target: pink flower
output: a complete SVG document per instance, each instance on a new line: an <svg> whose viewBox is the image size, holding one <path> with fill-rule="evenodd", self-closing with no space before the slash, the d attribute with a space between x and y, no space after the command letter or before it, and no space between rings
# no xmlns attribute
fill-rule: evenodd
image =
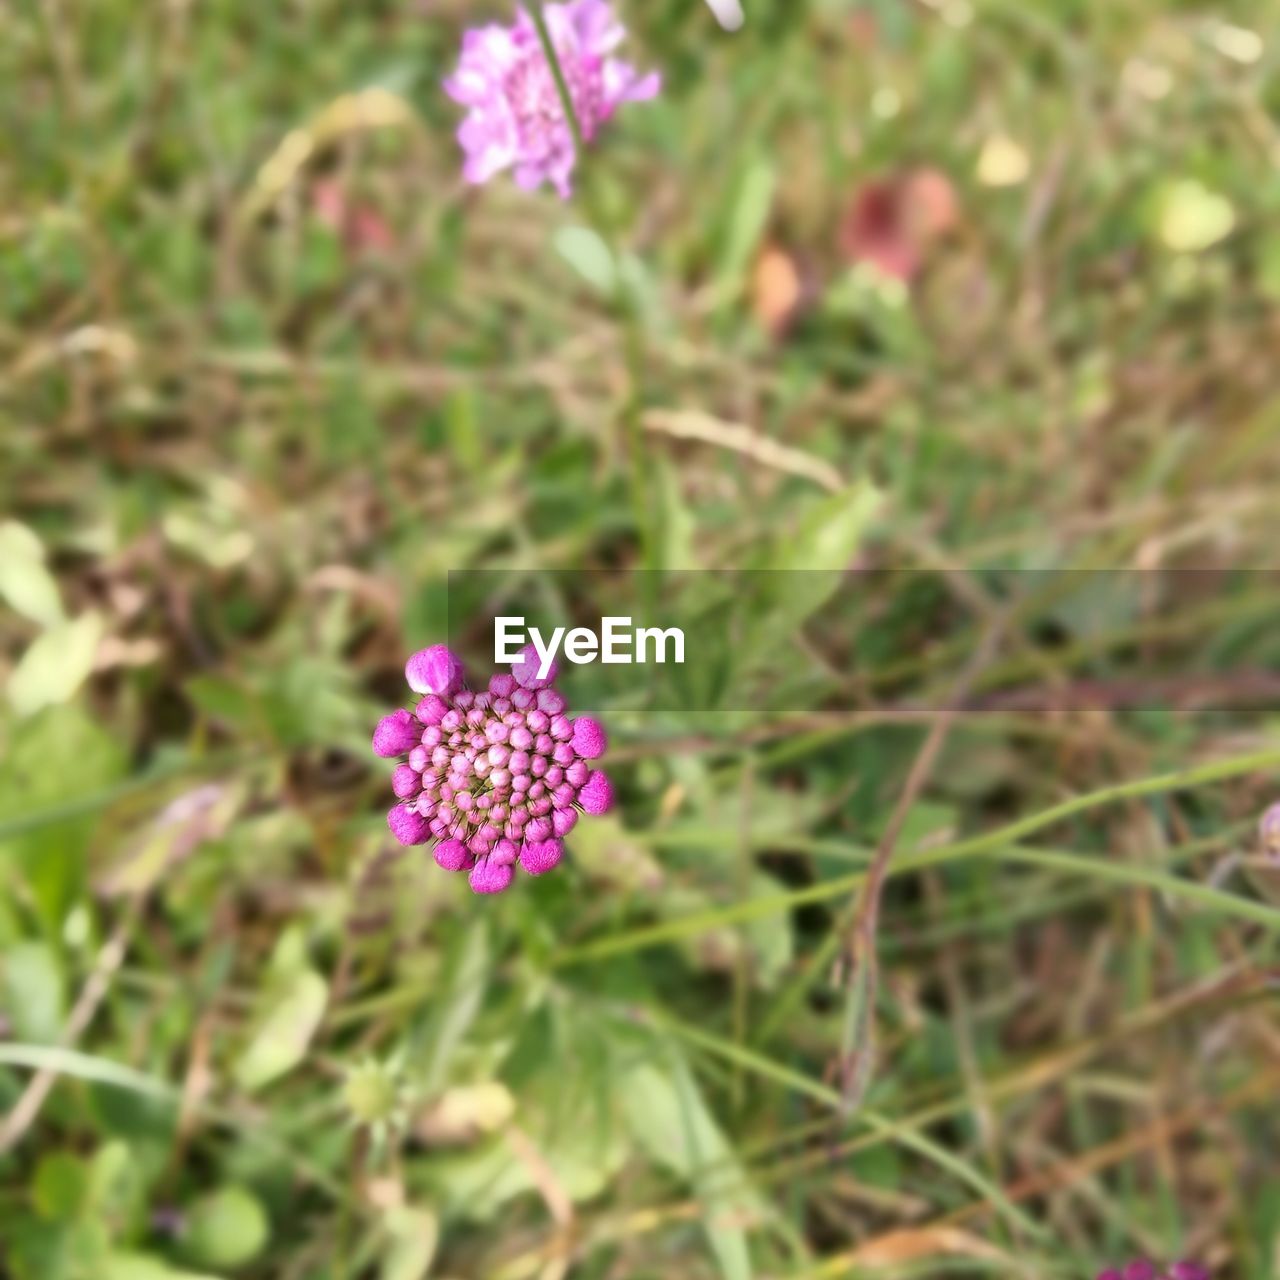
<svg viewBox="0 0 1280 1280"><path fill-rule="evenodd" d="M1095 1280L1211 1280L1209 1271L1197 1264L1187 1261L1176 1262L1165 1271L1146 1259L1138 1259L1121 1268L1111 1268L1099 1273Z"/></svg>
<svg viewBox="0 0 1280 1280"><path fill-rule="evenodd" d="M608 735L593 718L568 719L565 697L550 686L555 672L540 680L524 654L513 666L513 674L495 674L481 693L463 687L461 661L444 646L434 646L411 657L405 671L410 683L422 696L414 711L399 710L381 720L372 740L375 753L383 757L408 756L392 772L392 790L401 801L388 812L388 824L395 839L405 846L435 842L434 859L443 870L469 872L469 884L477 894L501 893L511 884L517 864L529 875L541 875L555 868L563 859L563 839L575 826L580 813L602 814L613 804L613 787L605 773L588 765L604 752Z"/></svg>
<svg viewBox="0 0 1280 1280"><path fill-rule="evenodd" d="M1268 807L1259 822L1259 833L1263 854L1274 862L1280 864L1280 801Z"/></svg>
<svg viewBox="0 0 1280 1280"><path fill-rule="evenodd" d="M466 32L457 71L443 83L447 94L469 111L457 134L465 155L464 176L468 182L483 183L510 167L519 186L530 191L548 180L564 199L571 194L570 176L577 160L572 129L564 113L552 67L545 57L534 20L522 8L510 27L492 24ZM546 22L584 142L591 142L621 103L653 99L661 87L657 73L642 76L629 64L610 56L626 35L607 0L572 0L544 6Z"/></svg>
<svg viewBox="0 0 1280 1280"><path fill-rule="evenodd" d="M923 266L928 249L955 226L959 218L958 200L950 180L937 169L921 168L867 182L858 189L843 218L840 232L841 248L851 263L868 263L886 277L904 282L912 281Z"/></svg>
<svg viewBox="0 0 1280 1280"><path fill-rule="evenodd" d="M709 5L721 26L732 31L740 29L743 24L744 17L741 0L708 0Z"/></svg>

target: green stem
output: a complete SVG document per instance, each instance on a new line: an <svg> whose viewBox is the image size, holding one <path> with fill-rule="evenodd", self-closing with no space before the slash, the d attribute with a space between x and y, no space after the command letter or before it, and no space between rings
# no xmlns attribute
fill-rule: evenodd
<svg viewBox="0 0 1280 1280"><path fill-rule="evenodd" d="M1153 873L1127 863L1108 863L1105 856L1082 858L1067 869L1060 854L1031 853L1016 846L1026 836L1104 805L1213 784L1251 773L1280 769L1280 748L1203 764L1191 769L1134 780L1078 796L997 829L945 846L906 853L891 865L891 874L897 875L975 858L990 856L1094 874L1100 879L1121 879L1178 894L1206 907L1280 931L1280 908L1173 877L1152 881ZM862 870L793 891L755 898L589 941L558 951L551 960L554 968L652 947L728 925L739 924L800 906L837 898L860 886L867 874Z"/></svg>
<svg viewBox="0 0 1280 1280"><path fill-rule="evenodd" d="M610 254L613 274L614 303L624 328L624 349L629 385L621 416L623 451L626 457L632 506L645 568L656 568L658 543L654 531L640 416L644 378L644 338L634 298L625 281L617 227L597 199L594 185L584 176L584 198L589 220ZM560 103L570 130L576 155L585 159L585 140L559 56L551 36L541 4L534 4L531 13L543 52L551 69Z"/></svg>

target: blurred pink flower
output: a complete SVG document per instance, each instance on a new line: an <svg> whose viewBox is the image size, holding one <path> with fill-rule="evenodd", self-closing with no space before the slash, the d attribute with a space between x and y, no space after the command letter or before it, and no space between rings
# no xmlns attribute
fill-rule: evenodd
<svg viewBox="0 0 1280 1280"><path fill-rule="evenodd" d="M572 129L564 113L553 70L544 53L534 21L523 8L511 26L492 24L466 31L458 68L444 83L447 94L469 111L457 134L465 155L464 175L468 182L483 183L510 167L519 186L532 191L548 180L564 199L571 194L570 178L577 159ZM562 4L547 4L543 12L584 142L590 142L621 103L652 99L661 89L658 73L641 76L631 65L611 56L626 34L607 0L572 0Z"/></svg>
<svg viewBox="0 0 1280 1280"><path fill-rule="evenodd" d="M1212 1280L1209 1271L1197 1264L1186 1261L1175 1262L1166 1270L1162 1270L1148 1260L1138 1259L1121 1268L1111 1268L1099 1273L1095 1280Z"/></svg>
<svg viewBox="0 0 1280 1280"><path fill-rule="evenodd" d="M708 4L720 25L728 30L739 30L744 23L744 15L741 0L707 0Z"/></svg>
<svg viewBox="0 0 1280 1280"><path fill-rule="evenodd" d="M373 735L373 751L382 758L408 757L393 770L392 789L400 801L388 813L389 830L402 845L436 842L434 860L446 871L469 871L472 890L482 894L500 893L511 884L516 864L532 876L552 870L563 858L563 838L577 823L579 812L602 814L613 805L613 787L605 773L589 767L608 747L604 728L591 718L569 719L565 697L553 688L554 670L547 679L536 679L537 657L529 645L513 665L513 674L494 674L483 693L465 689L462 662L442 644L415 653L406 664L406 676L414 691L423 695L412 713L402 708L381 719Z"/></svg>
<svg viewBox="0 0 1280 1280"><path fill-rule="evenodd" d="M355 254L369 251L386 252L395 247L395 237L388 223L372 205L365 202L351 202L341 184L332 178L316 181L312 188L312 208L317 218L340 238L348 252Z"/></svg>
<svg viewBox="0 0 1280 1280"><path fill-rule="evenodd" d="M1271 805L1263 814L1259 823L1259 833L1263 854L1273 861L1280 863L1280 801Z"/></svg>
<svg viewBox="0 0 1280 1280"><path fill-rule="evenodd" d="M955 226L958 219L958 204L952 182L938 170L926 167L867 182L856 192L844 216L840 232L840 245L849 261L868 263L889 278L910 282L921 269L928 246Z"/></svg>

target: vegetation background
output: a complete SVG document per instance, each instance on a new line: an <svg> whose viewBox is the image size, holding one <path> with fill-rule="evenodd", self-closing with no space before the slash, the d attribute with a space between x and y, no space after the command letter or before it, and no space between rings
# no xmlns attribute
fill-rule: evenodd
<svg viewBox="0 0 1280 1280"><path fill-rule="evenodd" d="M1266 569L1280 544L1280 15L1273 4L985 0L749 3L745 30L728 36L696 0L620 0L634 62L663 70L664 94L621 113L589 157L575 201L460 182L455 109L440 90L466 24L510 13L503 1L20 0L0 6L0 1149L0 1273L24 1280L686 1278L901 1276L1085 1277L1135 1254L1192 1255L1241 1280L1280 1275L1280 1021L1275 998L1280 892L1252 831L1278 790L1280 629ZM575 832L563 868L490 901L388 840L388 779L367 745L377 715L404 700L404 656L445 636L448 570L488 567L544 589L570 569L581 613L619 569L876 570L870 594L834 574L781 574L747 672L722 654L723 713L637 715L605 699L620 810ZM878 982L854 916L874 849L901 821L878 920ZM1010 570L1109 570L1050 579L1075 586L1028 599ZM990 700L950 719L936 714L962 683ZM1134 572L1192 566L1217 572L1146 587Z"/></svg>

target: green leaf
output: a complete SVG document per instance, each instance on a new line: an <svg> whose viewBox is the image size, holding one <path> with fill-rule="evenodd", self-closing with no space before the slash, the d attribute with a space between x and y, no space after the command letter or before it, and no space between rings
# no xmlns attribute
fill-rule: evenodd
<svg viewBox="0 0 1280 1280"><path fill-rule="evenodd" d="M553 244L558 254L599 294L606 297L612 296L616 287L616 274L612 252L604 241L595 231L585 227L570 226L559 229L554 235Z"/></svg>
<svg viewBox="0 0 1280 1280"><path fill-rule="evenodd" d="M568 845L574 861L593 882L617 887L629 891L652 891L661 885L664 878L661 866L651 857L637 837L626 831L618 815L609 815L588 823L580 823L569 838Z"/></svg>
<svg viewBox="0 0 1280 1280"><path fill-rule="evenodd" d="M46 809L52 812L68 802L68 778L76 780L71 794L90 795L121 777L125 763L125 749L119 735L112 736L76 706L51 707L17 724L6 750L0 752L0 826L9 818L22 818ZM53 817L0 842L0 862L8 855L20 866L51 935L59 934L69 907L82 886L85 848L99 824L99 814L69 806L66 818Z"/></svg>
<svg viewBox="0 0 1280 1280"><path fill-rule="evenodd" d="M522 1098L521 1121L542 1160L546 1162L560 1187L573 1202L580 1203L600 1195L625 1161L627 1150L623 1129L602 1117L598 1123L549 1123L544 1114L534 1114L536 1104ZM489 1222L512 1198L536 1191L536 1181L529 1165L515 1158L505 1138L499 1136L468 1152L435 1159L431 1172L444 1211L477 1222ZM558 1077L553 1086L563 1093L563 1079Z"/></svg>
<svg viewBox="0 0 1280 1280"><path fill-rule="evenodd" d="M843 493L832 496L811 507L793 536L786 537L769 567L778 572L767 576L764 604L769 631L776 635L789 634L828 602L838 592L844 572L848 570L864 541L868 529L880 512L885 497L871 481L861 481Z"/></svg>
<svg viewBox="0 0 1280 1280"><path fill-rule="evenodd" d="M445 1081L452 1058L479 1011L487 989L492 964L487 927L482 923L477 923L461 933L450 954L447 971L440 988L440 995L422 1038L423 1065L422 1070L422 1088L428 1093L436 1091Z"/></svg>
<svg viewBox="0 0 1280 1280"><path fill-rule="evenodd" d="M634 1140L653 1160L692 1185L710 1212L704 1228L725 1280L749 1280L753 1273L742 1219L760 1216L762 1203L750 1187L730 1143L714 1119L683 1059L673 1057L664 1068L650 1062L639 1065L622 1074L618 1096Z"/></svg>
<svg viewBox="0 0 1280 1280"><path fill-rule="evenodd" d="M65 1019L66 997L64 976L57 954L51 946L41 942L30 941L16 944L7 950L0 961L4 997L3 1004L18 1039L46 1045L59 1039Z"/></svg>
<svg viewBox="0 0 1280 1280"><path fill-rule="evenodd" d="M809 509L795 534L786 538L773 560L772 568L799 574L809 570L845 571L861 547L868 528L880 513L885 499L884 493L870 480L860 480L845 491L825 499ZM817 598L816 608L833 593L835 587L829 587Z"/></svg>
<svg viewBox="0 0 1280 1280"><path fill-rule="evenodd" d="M63 622L49 628L30 645L11 674L8 683L9 698L19 716L28 716L45 707L69 701L90 674L104 629L104 623L100 613L88 612L71 621Z"/></svg>
<svg viewBox="0 0 1280 1280"><path fill-rule="evenodd" d="M24 525L11 520L0 522L0 596L17 612L47 628L52 628L64 621L64 615L59 589L45 562L45 550L36 534Z"/></svg>
<svg viewBox="0 0 1280 1280"><path fill-rule="evenodd" d="M654 304L652 283L643 262L633 254L624 252L616 259L610 247L598 233L587 227L564 227L553 236L553 244L557 252L598 295L611 302L623 289L643 314L649 312Z"/></svg>
<svg viewBox="0 0 1280 1280"><path fill-rule="evenodd" d="M48 1221L67 1221L78 1217L88 1202L89 1174L83 1161L67 1152L54 1152L42 1157L35 1173L32 1190L33 1202L38 1213Z"/></svg>
<svg viewBox="0 0 1280 1280"><path fill-rule="evenodd" d="M141 1206L144 1197L143 1172L135 1152L123 1140L114 1140L106 1143L96 1152L89 1163L88 1199L91 1212L100 1217L112 1219L124 1219Z"/></svg>
<svg viewBox="0 0 1280 1280"><path fill-rule="evenodd" d="M1179 180L1168 185L1160 196L1157 229L1159 237L1166 246L1176 252L1200 252L1217 243L1231 233L1236 223L1235 211L1229 200L1194 180Z"/></svg>
<svg viewBox="0 0 1280 1280"><path fill-rule="evenodd" d="M438 1245L439 1229L435 1216L428 1210L401 1206L388 1211L384 1219L384 1225L388 1238L387 1249L383 1256L380 1274L381 1280L421 1280L428 1275Z"/></svg>
<svg viewBox="0 0 1280 1280"><path fill-rule="evenodd" d="M717 271L718 290L722 306L737 300L745 283L750 265L757 254L770 217L776 181L776 174L772 160L759 156L744 170L731 206L733 212L721 253Z"/></svg>
<svg viewBox="0 0 1280 1280"><path fill-rule="evenodd" d="M286 983L235 1068L235 1075L242 1088L251 1091L259 1089L291 1071L303 1060L323 1016L328 998L328 987L323 978L311 969L297 974Z"/></svg>
<svg viewBox="0 0 1280 1280"><path fill-rule="evenodd" d="M219 1280L219 1278L204 1272L195 1272L184 1269L175 1269L162 1260L138 1253L119 1251L113 1251L106 1260L105 1269L101 1273L101 1280Z"/></svg>
<svg viewBox="0 0 1280 1280"><path fill-rule="evenodd" d="M201 1199L191 1211L185 1244L190 1255L197 1263L220 1269L233 1269L248 1263L263 1250L269 1239L269 1223L264 1209L256 1197L244 1187L226 1186Z"/></svg>

